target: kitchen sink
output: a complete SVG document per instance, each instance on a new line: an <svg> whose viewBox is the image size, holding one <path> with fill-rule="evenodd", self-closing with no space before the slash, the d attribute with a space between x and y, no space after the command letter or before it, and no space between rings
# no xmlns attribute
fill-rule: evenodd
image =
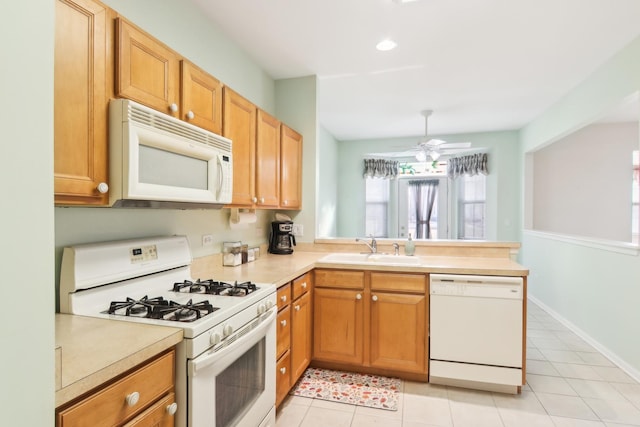
<svg viewBox="0 0 640 427"><path fill-rule="evenodd" d="M402 255L359 253L332 253L318 260L317 262L350 264L357 264L394 265L398 265L417 266L421 264L421 260L419 257Z"/></svg>

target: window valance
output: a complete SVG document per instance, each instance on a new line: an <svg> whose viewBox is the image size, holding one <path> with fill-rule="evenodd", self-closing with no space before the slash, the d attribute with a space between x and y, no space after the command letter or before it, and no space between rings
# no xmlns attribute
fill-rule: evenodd
<svg viewBox="0 0 640 427"><path fill-rule="evenodd" d="M399 162L390 160L378 159L364 159L364 176L365 178L369 177L373 178L374 177L387 179L391 179L397 177L398 173L399 166Z"/></svg>
<svg viewBox="0 0 640 427"><path fill-rule="evenodd" d="M450 178L454 179L465 174L473 176L481 173L487 176L488 172L488 153L477 153L477 154L455 157L448 159L447 173Z"/></svg>

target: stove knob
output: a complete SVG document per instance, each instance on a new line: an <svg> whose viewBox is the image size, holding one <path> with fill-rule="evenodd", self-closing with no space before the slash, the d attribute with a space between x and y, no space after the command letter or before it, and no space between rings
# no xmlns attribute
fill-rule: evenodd
<svg viewBox="0 0 640 427"><path fill-rule="evenodd" d="M223 328L223 336L226 337L230 336L233 332L233 327L230 325L225 325Z"/></svg>
<svg viewBox="0 0 640 427"><path fill-rule="evenodd" d="M265 303L266 305L266 309L269 310L274 306L274 305L273 301L269 300Z"/></svg>
<svg viewBox="0 0 640 427"><path fill-rule="evenodd" d="M220 343L221 342L221 338L219 333L212 332L210 335L210 342L212 345L216 345Z"/></svg>
<svg viewBox="0 0 640 427"><path fill-rule="evenodd" d="M266 311L266 307L264 303L260 303L257 308L257 311L258 315L261 315L265 313Z"/></svg>

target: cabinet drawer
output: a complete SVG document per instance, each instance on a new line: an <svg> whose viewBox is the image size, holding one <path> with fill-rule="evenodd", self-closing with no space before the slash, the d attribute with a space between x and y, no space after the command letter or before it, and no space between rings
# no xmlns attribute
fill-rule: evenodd
<svg viewBox="0 0 640 427"><path fill-rule="evenodd" d="M426 293L426 275L422 274L385 273L381 273L371 272L371 290L373 291L380 290L423 293Z"/></svg>
<svg viewBox="0 0 640 427"><path fill-rule="evenodd" d="M291 300L291 287L290 283L280 287L277 291L277 305L279 311L282 307L283 307L289 304Z"/></svg>
<svg viewBox="0 0 640 427"><path fill-rule="evenodd" d="M307 273L293 280L293 294L292 299L295 300L305 293L311 289L312 283L312 273Z"/></svg>
<svg viewBox="0 0 640 427"><path fill-rule="evenodd" d="M173 388L174 382L174 376L175 356L173 350L141 367L127 376L58 414L58 427L72 426L77 427L85 426L92 427L117 425L139 412ZM127 405L126 398L135 392L139 393L139 400L131 406Z"/></svg>
<svg viewBox="0 0 640 427"><path fill-rule="evenodd" d="M290 307L286 306L282 311L278 313L277 322L277 327L276 331L277 342L276 357L279 358L282 354L288 350L290 346L291 328Z"/></svg>
<svg viewBox="0 0 640 427"><path fill-rule="evenodd" d="M355 289L364 289L364 271L332 270L315 269L315 286L320 287L346 288Z"/></svg>
<svg viewBox="0 0 640 427"><path fill-rule="evenodd" d="M276 406L278 406L286 396L290 389L290 352L286 352L278 361L276 367Z"/></svg>
<svg viewBox="0 0 640 427"><path fill-rule="evenodd" d="M175 393L171 393L153 405L129 423L126 424L122 427L174 427L174 416L170 411L171 405L175 403Z"/></svg>

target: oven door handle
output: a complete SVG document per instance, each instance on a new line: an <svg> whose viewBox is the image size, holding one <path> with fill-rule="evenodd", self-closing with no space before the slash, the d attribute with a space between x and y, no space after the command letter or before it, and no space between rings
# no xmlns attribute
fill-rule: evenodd
<svg viewBox="0 0 640 427"><path fill-rule="evenodd" d="M243 346L247 343L251 344L255 339L261 336L264 336L267 329L276 323L275 322L277 310L275 307L269 311L268 316L263 318L258 326L255 327L246 333L241 330L236 333L240 335L232 343L210 352L193 360L190 365L189 375L195 375L198 371L203 369L214 363L224 357L228 354L233 352L238 348Z"/></svg>

